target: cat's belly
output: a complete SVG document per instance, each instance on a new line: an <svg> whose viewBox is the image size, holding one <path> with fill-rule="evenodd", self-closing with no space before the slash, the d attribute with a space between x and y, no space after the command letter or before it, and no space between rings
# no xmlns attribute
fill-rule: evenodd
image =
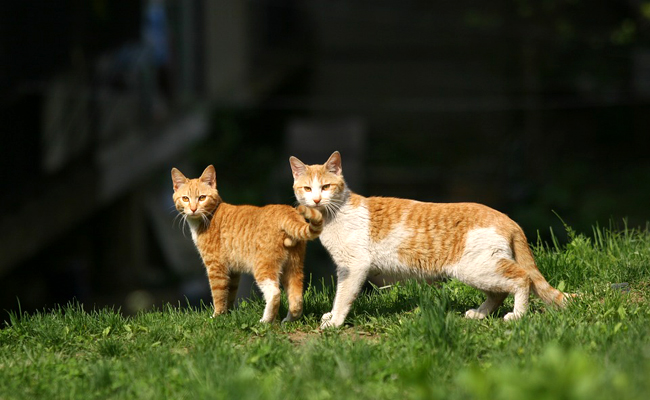
<svg viewBox="0 0 650 400"><path fill-rule="evenodd" d="M404 224L400 223L393 227L386 237L378 241L371 241L370 246L370 251L372 258L372 264L371 266L374 271L391 274L397 276L408 276L419 275L418 271L406 263L400 253L401 246L404 242L413 235L412 229L407 228Z"/></svg>

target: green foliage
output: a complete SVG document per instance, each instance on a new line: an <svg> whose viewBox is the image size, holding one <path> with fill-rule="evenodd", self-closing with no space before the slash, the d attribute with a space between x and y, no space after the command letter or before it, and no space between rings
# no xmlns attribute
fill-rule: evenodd
<svg viewBox="0 0 650 400"><path fill-rule="evenodd" d="M533 299L530 313L519 321L505 322L501 318L512 306L511 298L491 317L484 320L464 320L464 311L481 303L483 294L456 281L428 285L414 282L400 283L388 289L376 288L359 296L348 319L349 326L322 332L317 329L321 313L328 311L334 294L331 288L320 291L308 288L305 295L306 315L298 322L264 325L257 322L264 306L260 299L243 302L236 311L212 320L208 306L197 310L170 306L126 318L113 308L87 311L77 303L33 314L11 314L7 325L0 332L0 399L66 398L127 398L258 399L262 398L359 399L395 398L416 399L644 399L650 389L650 308L647 301L650 294L650 236L647 231L629 229L615 230L596 227L590 237L568 230L569 243L538 243L534 248L539 267L552 284L578 294L567 308L559 311Z"/></svg>
<svg viewBox="0 0 650 400"><path fill-rule="evenodd" d="M519 399L532 398L541 400L572 399L611 399L617 394L625 392L625 385L629 379L623 374L613 375L599 367L596 361L583 351L572 349L564 349L554 344L549 344L542 351L533 368L527 368L523 369L509 363L502 364L486 369L475 366L462 372L456 379L460 386L465 388L469 398L494 400L501 399Z"/></svg>

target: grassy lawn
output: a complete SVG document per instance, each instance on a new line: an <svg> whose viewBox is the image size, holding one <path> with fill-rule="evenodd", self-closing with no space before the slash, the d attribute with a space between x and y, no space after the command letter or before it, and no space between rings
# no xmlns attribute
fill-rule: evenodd
<svg viewBox="0 0 650 400"><path fill-rule="evenodd" d="M334 291L321 292L308 289L305 296L305 318L287 325L263 325L257 322L262 314L263 300L246 302L230 314L211 320L208 307L197 310L172 306L126 318L111 308L87 312L76 304L31 315L12 315L9 324L0 331L0 399L33 398L228 399L380 399L646 399L650 393L650 232L627 230L615 233L596 228L590 237L569 233L571 240L567 246L537 244L535 252L540 268L552 285L580 295L566 310L554 310L533 299L530 313L520 321L507 323L500 319L513 305L510 297L495 317L480 321L463 319L464 310L477 306L483 299L481 293L455 281L430 286L411 282L363 294L354 305L345 329L318 332L319 317L330 308Z"/></svg>

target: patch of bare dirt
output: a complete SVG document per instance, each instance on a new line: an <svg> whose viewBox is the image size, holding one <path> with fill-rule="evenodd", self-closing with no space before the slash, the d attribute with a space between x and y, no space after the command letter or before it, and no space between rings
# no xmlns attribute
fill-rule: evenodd
<svg viewBox="0 0 650 400"><path fill-rule="evenodd" d="M297 331L288 333L287 336L290 342L295 345L302 345L307 341L314 338L319 338L324 335L329 334L319 330L313 330L311 331ZM355 330L354 328L349 328L337 333L347 339L354 340L369 340L374 341L380 338L379 334L368 332Z"/></svg>

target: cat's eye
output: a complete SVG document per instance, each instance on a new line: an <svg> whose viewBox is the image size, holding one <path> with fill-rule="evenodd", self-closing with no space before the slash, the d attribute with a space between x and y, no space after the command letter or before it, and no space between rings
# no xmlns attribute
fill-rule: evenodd
<svg viewBox="0 0 650 400"><path fill-rule="evenodd" d="M189 202L189 197L187 196L183 196L182 199L182 201L187 202Z"/></svg>
<svg viewBox="0 0 650 400"><path fill-rule="evenodd" d="M311 187L307 186L306 186L302 188L304 189L303 190L306 192L311 192Z"/></svg>
<svg viewBox="0 0 650 400"><path fill-rule="evenodd" d="M324 190L329 190L331 185L330 184L326 184L322 186L321 189Z"/></svg>
<svg viewBox="0 0 650 400"><path fill-rule="evenodd" d="M199 196L198 200L200 201L204 201L206 199L206 195L202 195L200 196Z"/></svg>

